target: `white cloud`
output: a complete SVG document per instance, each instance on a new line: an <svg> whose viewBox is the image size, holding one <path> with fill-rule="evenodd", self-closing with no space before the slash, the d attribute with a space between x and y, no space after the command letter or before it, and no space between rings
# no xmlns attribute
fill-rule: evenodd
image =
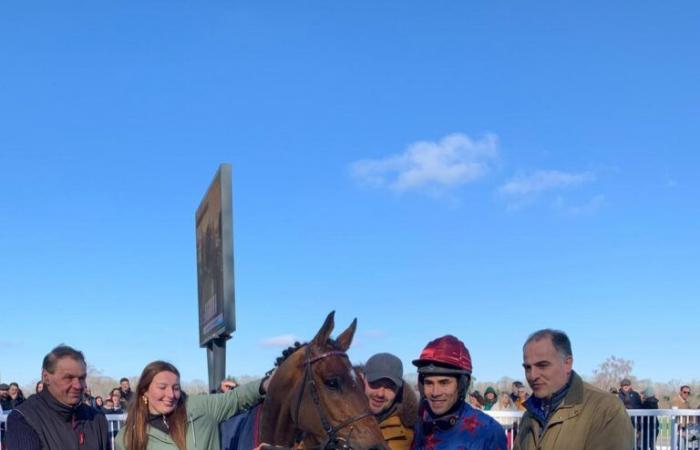
<svg viewBox="0 0 700 450"><path fill-rule="evenodd" d="M301 339L291 334L276 336L264 339L259 343L263 347L271 348L280 347L288 347L294 344L295 341L301 341Z"/></svg>
<svg viewBox="0 0 700 450"><path fill-rule="evenodd" d="M519 197L536 195L545 191L573 187L595 180L593 174L587 172L579 173L571 173L554 170L540 170L529 174L517 176L506 183L499 188L499 193L508 196Z"/></svg>
<svg viewBox="0 0 700 450"><path fill-rule="evenodd" d="M374 187L384 187L397 192L426 189L436 191L449 190L474 181L486 175L499 158L496 135L487 135L481 139L474 140L464 134L456 133L445 136L437 142L421 141L410 144L404 152L377 159L366 159L357 161L351 164L351 173L359 182Z"/></svg>

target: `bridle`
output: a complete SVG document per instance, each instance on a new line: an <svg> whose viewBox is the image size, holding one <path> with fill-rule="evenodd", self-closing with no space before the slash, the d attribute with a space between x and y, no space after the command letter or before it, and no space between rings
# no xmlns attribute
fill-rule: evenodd
<svg viewBox="0 0 700 450"><path fill-rule="evenodd" d="M312 371L312 364L331 356L349 357L344 351L329 351L312 357L310 345L307 344L305 353L304 370L304 374L299 392L295 409L295 414L292 418L296 429L297 441L303 440L304 432L298 428L298 422L301 405L307 385L309 386L308 390L318 413L323 428L326 434L325 438L317 448L320 450L352 450L350 443L351 434L354 430L354 423L372 415L371 410L366 412L352 417L334 426L330 422L324 412L322 407L317 385L314 379ZM339 432L350 425L350 429L345 436L340 436ZM304 447L310 450L310 447Z"/></svg>

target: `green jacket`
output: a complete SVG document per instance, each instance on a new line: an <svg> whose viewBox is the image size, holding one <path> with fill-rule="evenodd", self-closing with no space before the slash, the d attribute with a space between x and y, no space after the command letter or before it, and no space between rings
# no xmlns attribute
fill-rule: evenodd
<svg viewBox="0 0 700 450"><path fill-rule="evenodd" d="M260 381L243 385L224 394L194 395L187 398L186 403L188 422L186 432L187 450L220 450L219 423L239 412L249 408L261 399L260 390ZM155 428L148 426L148 450L171 450L178 448L170 436ZM116 450L128 450L124 444L124 436L125 428L121 428L116 438Z"/></svg>
<svg viewBox="0 0 700 450"><path fill-rule="evenodd" d="M618 397L584 382L578 375L574 373L570 389L562 403L553 414L543 432L540 423L528 410L523 416L515 443L515 450L632 450L634 446L634 433L630 418Z"/></svg>

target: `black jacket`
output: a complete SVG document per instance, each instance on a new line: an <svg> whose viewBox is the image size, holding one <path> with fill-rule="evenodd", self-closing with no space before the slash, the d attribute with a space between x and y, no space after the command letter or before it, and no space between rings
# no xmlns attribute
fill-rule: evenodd
<svg viewBox="0 0 700 450"><path fill-rule="evenodd" d="M626 409L642 409L642 403L640 395L635 391L630 389L630 390L626 395L621 389L618 394L620 398L624 404Z"/></svg>
<svg viewBox="0 0 700 450"><path fill-rule="evenodd" d="M30 397L8 415L7 445L9 449L17 450L109 450L109 436L107 422L105 416L89 406L81 403L74 407L70 407L59 402L45 389L40 393Z"/></svg>

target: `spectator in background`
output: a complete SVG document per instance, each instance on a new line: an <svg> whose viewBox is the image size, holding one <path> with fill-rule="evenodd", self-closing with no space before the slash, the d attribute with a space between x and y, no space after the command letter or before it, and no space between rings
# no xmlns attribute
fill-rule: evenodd
<svg viewBox="0 0 700 450"><path fill-rule="evenodd" d="M96 396L95 399L95 408L99 411L103 412L104 402L103 398L100 396Z"/></svg>
<svg viewBox="0 0 700 450"><path fill-rule="evenodd" d="M7 421L7 448L14 450L66 450L70 449L91 450L107 450L109 446L109 437L107 429L107 422L104 416L82 402L87 374L85 358L81 352L64 345L59 345L50 351L44 358L42 365L42 380L46 388L38 394L30 397L9 414Z"/></svg>
<svg viewBox="0 0 700 450"><path fill-rule="evenodd" d="M524 404L527 400L529 397L526 386L520 386L518 389L518 395L517 399L514 403L516 407L516 410L521 411L526 411L525 405Z"/></svg>
<svg viewBox="0 0 700 450"><path fill-rule="evenodd" d="M131 400L132 392L128 378L124 377L120 379L120 384L121 396L123 400L127 403Z"/></svg>
<svg viewBox="0 0 700 450"><path fill-rule="evenodd" d="M635 391L633 389L631 385L631 381L626 378L620 381L620 389L618 393L618 396L625 406L626 409L642 409L642 403L640 395Z"/></svg>
<svg viewBox="0 0 700 450"><path fill-rule="evenodd" d="M685 386L681 386L679 393L676 397L673 398L671 404L672 408L681 409L692 409L689 401L689 397L691 393L690 387L687 385L683 385Z"/></svg>
<svg viewBox="0 0 700 450"><path fill-rule="evenodd" d="M108 397L103 401L103 405L102 410L105 414L113 414L114 407L114 403L112 399Z"/></svg>
<svg viewBox="0 0 700 450"><path fill-rule="evenodd" d="M659 433L659 423L657 417L653 416L649 416L647 417L642 417L642 425L639 438L639 446L641 450L655 450L656 446L656 439ZM643 391L642 409L658 409L658 400L654 394L653 388L649 387Z"/></svg>
<svg viewBox="0 0 700 450"><path fill-rule="evenodd" d="M484 396L483 410L487 411L492 409L493 405L497 403L497 395L496 390L490 386L486 388Z"/></svg>
<svg viewBox="0 0 700 450"><path fill-rule="evenodd" d="M126 402L122 396L122 392L120 387L118 388L113 388L110 393L110 397L114 403L114 408L119 410L126 411L127 406Z"/></svg>
<svg viewBox="0 0 700 450"><path fill-rule="evenodd" d="M506 392L502 392L499 397L497 402L492 406L491 411L504 412L514 412L517 410L514 403L511 398L511 394ZM496 420L503 426L506 431L507 441L507 450L511 450L512 435L513 437L514 430L517 426L518 419L515 417L497 417Z"/></svg>
<svg viewBox="0 0 700 450"><path fill-rule="evenodd" d="M0 383L0 411L7 411L12 409L12 405L11 400L9 394L9 385L5 383Z"/></svg>
<svg viewBox="0 0 700 450"><path fill-rule="evenodd" d="M473 408L481 410L483 409L483 398L478 390L474 390L469 394L468 398L468 402Z"/></svg>
<svg viewBox="0 0 700 450"><path fill-rule="evenodd" d="M524 387L523 383L519 381L514 381L512 384L512 388L511 390L510 397L514 404L518 401L519 397L519 389Z"/></svg>
<svg viewBox="0 0 700 450"><path fill-rule="evenodd" d="M104 414L123 414L126 410L124 409L122 400L121 396L121 392L119 388L114 388L110 393L108 399L105 403Z"/></svg>
<svg viewBox="0 0 700 450"><path fill-rule="evenodd" d="M9 384L8 394L11 400L12 409L16 408L20 404L24 402L25 398L23 393L16 382L13 382Z"/></svg>
<svg viewBox="0 0 700 450"><path fill-rule="evenodd" d="M42 381L38 381L35 386L35 394L37 394L41 392L44 389L44 385Z"/></svg>

